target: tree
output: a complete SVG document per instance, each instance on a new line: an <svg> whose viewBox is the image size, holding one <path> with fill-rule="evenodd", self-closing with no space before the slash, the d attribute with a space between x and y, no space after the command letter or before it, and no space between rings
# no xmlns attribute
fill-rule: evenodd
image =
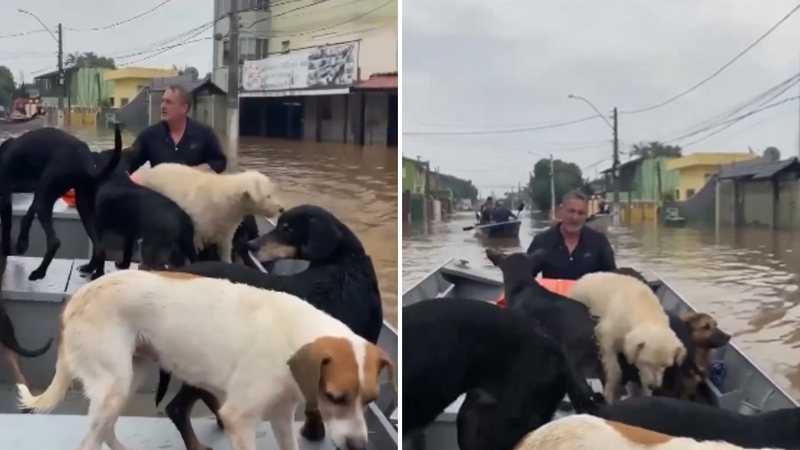
<svg viewBox="0 0 800 450"><path fill-rule="evenodd" d="M88 68L100 68L117 69L113 58L107 57L102 57L92 52L87 52L83 53L79 52L73 52L75 53L68 54L65 60L65 65L69 68L73 67Z"/></svg>
<svg viewBox="0 0 800 450"><path fill-rule="evenodd" d="M651 141L653 142L635 144L630 151L630 155L633 157L642 157L646 159L660 157L682 157L682 148L679 146L668 145L657 141Z"/></svg>
<svg viewBox="0 0 800 450"><path fill-rule="evenodd" d="M576 189L580 189L586 192L589 187L582 177L582 173L580 169L576 164L563 161L558 159L553 161L553 167L555 175L554 179L554 183L556 202L565 194L571 190ZM528 188L532 200L537 207L542 210L551 210L550 173L550 163L549 159L540 159L534 166L533 176L531 177Z"/></svg>
<svg viewBox="0 0 800 450"><path fill-rule="evenodd" d="M7 108L11 106L13 94L16 89L14 78L12 73L7 66L0 66L0 106L3 106Z"/></svg>

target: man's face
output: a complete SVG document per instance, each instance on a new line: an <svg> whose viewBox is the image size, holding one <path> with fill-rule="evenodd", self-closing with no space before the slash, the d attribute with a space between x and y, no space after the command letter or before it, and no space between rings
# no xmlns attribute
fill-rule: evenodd
<svg viewBox="0 0 800 450"><path fill-rule="evenodd" d="M171 89L167 89L162 97L161 108L162 120L169 121L179 118L186 117L188 109L187 105L182 100L179 94Z"/></svg>
<svg viewBox="0 0 800 450"><path fill-rule="evenodd" d="M576 198L570 198L561 205L560 212L561 226L569 233L578 233L586 222L587 214L587 205L583 200Z"/></svg>

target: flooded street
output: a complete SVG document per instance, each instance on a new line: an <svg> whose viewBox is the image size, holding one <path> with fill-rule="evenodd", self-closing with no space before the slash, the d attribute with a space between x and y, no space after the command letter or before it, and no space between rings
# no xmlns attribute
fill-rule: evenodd
<svg viewBox="0 0 800 450"><path fill-rule="evenodd" d="M661 277L698 309L713 315L723 329L733 335L733 339L741 349L795 398L800 399L800 294L800 234L796 231L775 231L763 229L720 230L718 237L713 230L683 229L663 229L650 224L632 229L610 229L608 235L615 252L618 266L632 266ZM468 260L470 267L492 278L500 279L500 273L485 257L484 250L488 245L514 252L526 249L535 233L545 226L533 224L527 213L523 215L523 224L519 239L496 242L480 241L470 232L461 228L472 224L473 213L458 213L447 222L409 226L403 230L403 290L407 289L426 274L451 258Z"/></svg>
<svg viewBox="0 0 800 450"><path fill-rule="evenodd" d="M286 206L308 203L319 205L331 211L357 234L371 257L377 274L384 307L384 317L396 327L397 321L397 268L398 264L397 245L397 148L347 146L339 144L274 140L259 138L240 138L239 165L243 168L258 170L268 175L277 184L279 193ZM69 131L87 142L94 149L113 148L113 131L74 127ZM133 143L135 135L123 132L123 144L127 146ZM7 138L0 132L0 140Z"/></svg>

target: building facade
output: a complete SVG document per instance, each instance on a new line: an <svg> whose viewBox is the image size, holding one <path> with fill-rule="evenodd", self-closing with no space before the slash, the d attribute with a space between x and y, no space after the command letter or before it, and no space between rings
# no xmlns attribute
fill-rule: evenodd
<svg viewBox="0 0 800 450"><path fill-rule="evenodd" d="M334 0L322 2L311 0L298 0L291 2L270 2L246 1L239 5L241 69L240 92L240 135L309 140L360 145L397 145L398 102L397 89L397 2ZM215 42L213 79L218 85L227 87L229 43L225 38L229 26L227 18L217 21L214 34L221 38ZM231 0L217 0L215 17L222 17Z"/></svg>
<svg viewBox="0 0 800 450"><path fill-rule="evenodd" d="M700 152L671 160L666 163L667 170L678 173L678 182L673 195L674 201L686 201L698 193L712 177L718 174L722 164L727 164L750 160L757 156L749 153L711 153Z"/></svg>
<svg viewBox="0 0 800 450"><path fill-rule="evenodd" d="M112 108L120 108L126 106L130 101L136 97L143 88L150 86L151 81L155 78L166 77L172 77L178 75L178 71L173 69L136 67L128 67L121 69L105 71L105 80L111 84L111 94L109 103Z"/></svg>

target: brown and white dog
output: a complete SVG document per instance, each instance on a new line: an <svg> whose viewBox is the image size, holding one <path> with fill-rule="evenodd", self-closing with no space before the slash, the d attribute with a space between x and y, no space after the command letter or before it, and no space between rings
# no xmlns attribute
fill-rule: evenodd
<svg viewBox="0 0 800 450"><path fill-rule="evenodd" d="M136 388L149 363L155 360L172 374L225 400L218 413L235 450L255 450L256 426L263 418L270 421L280 450L298 450L298 442L293 426L294 411L304 401L307 409L318 409L337 448L344 450L367 449L367 429L363 409L378 396L378 374L386 367L394 384L394 365L384 351L353 333L347 326L297 297L285 293L181 273L126 270L106 275L80 288L66 304L62 318L62 331L54 379L42 395L33 396L25 385L18 385L21 405L42 413L53 409L63 399L73 379L80 379L89 402L90 428L79 449L100 450L103 442L114 450L125 449L114 433L114 425L131 392Z"/></svg>
<svg viewBox="0 0 800 450"><path fill-rule="evenodd" d="M678 438L664 434L603 419L589 415L574 415L550 422L527 435L514 450L742 450L742 447L719 441L698 441L687 438ZM780 450L764 448L758 450Z"/></svg>

